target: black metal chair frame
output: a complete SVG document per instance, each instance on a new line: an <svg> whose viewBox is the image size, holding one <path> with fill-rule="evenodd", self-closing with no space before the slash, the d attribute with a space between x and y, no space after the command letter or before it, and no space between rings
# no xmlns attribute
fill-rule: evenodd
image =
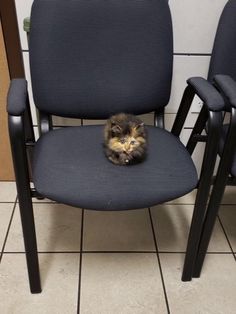
<svg viewBox="0 0 236 314"><path fill-rule="evenodd" d="M216 86L221 92L231 108L230 117L230 121L224 145L223 151L220 157L220 162L217 171L216 177L214 178L212 191L210 197L207 209L203 227L201 233L198 251L193 271L193 277L200 277L201 272L206 254L213 230L222 199L224 194L225 188L227 185L236 186L236 182L235 177L230 174L231 166L234 160L235 156L236 146L235 147L236 139L236 83L231 77L224 75L216 75L214 79Z"/></svg>
<svg viewBox="0 0 236 314"><path fill-rule="evenodd" d="M194 209L188 241L182 277L182 281L188 281L192 279L195 262L198 252L198 247L200 239L199 229L200 231L202 229L206 212L206 207L216 160L219 139L220 137L220 131L222 123L222 108L216 112L210 110L205 101L189 138L186 147L191 156L198 142L205 142L206 144L198 187L198 191L196 197ZM173 134L178 135L180 130L178 120L182 114L185 115L189 109L189 101L186 102L186 107L183 105L184 99L190 97L191 102L194 96L194 90L192 86L186 88L178 113L172 129ZM208 131L207 135L202 135L202 133L208 123ZM198 92L198 96L204 101L205 100ZM188 95L186 98L185 93Z"/></svg>
<svg viewBox="0 0 236 314"><path fill-rule="evenodd" d="M200 237L199 246L197 252L195 264L193 270L192 277L200 277L203 264L219 208L224 191L226 185L236 186L236 179L230 173L232 162L234 158L236 135L235 129L236 127L236 86L234 81L236 77L235 56L235 37L236 25L235 21L236 7L236 2L233 0L228 0L223 10L219 20L213 47L208 75L208 81L211 82L222 95L225 102L224 108L222 111L222 120L226 112L229 111L231 115L231 119L224 145L223 153L219 148L220 157L221 157L216 177L213 177L212 182L213 186L203 223L203 229L195 229L193 237ZM194 140L192 143L188 143L187 147L191 155L195 147ZM195 136L194 131L198 131L197 123L190 138ZM208 137L209 135L208 124L205 129ZM202 127L200 122L199 128L201 131Z"/></svg>

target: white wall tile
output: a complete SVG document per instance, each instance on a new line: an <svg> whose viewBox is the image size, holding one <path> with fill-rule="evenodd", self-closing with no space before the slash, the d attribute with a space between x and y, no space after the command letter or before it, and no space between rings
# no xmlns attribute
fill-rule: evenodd
<svg viewBox="0 0 236 314"><path fill-rule="evenodd" d="M203 157L204 152L205 148L205 143L199 142L201 143L198 143L193 153L192 158L197 170L198 174L199 176L200 174ZM192 131L191 129L185 129L181 132L180 139L184 145L186 145Z"/></svg>
<svg viewBox="0 0 236 314"><path fill-rule="evenodd" d="M28 88L29 96L31 111L33 122L34 125L38 124L37 123L37 115L36 110L33 99L32 90L31 80L30 75L29 58L29 53L27 52L23 52L23 56L24 64L26 79L28 83Z"/></svg>
<svg viewBox="0 0 236 314"><path fill-rule="evenodd" d="M224 6L228 0L219 0L215 1L209 0L170 0L169 3L171 11L173 24L174 40L174 51L177 53L211 53L216 30L218 23L218 21Z"/></svg>
<svg viewBox="0 0 236 314"><path fill-rule="evenodd" d="M51 117L53 118L53 125L56 126L80 126L81 124L81 119L64 118L62 117L56 116Z"/></svg>
<svg viewBox="0 0 236 314"><path fill-rule="evenodd" d="M186 80L190 78L190 77L199 76L206 78L207 76L210 58L209 56L174 56L173 74L171 94L169 103L166 109L166 112L171 113L176 113L182 98L183 93L187 85ZM198 97L195 97L191 110L193 112L199 112L201 107L202 103Z"/></svg>
<svg viewBox="0 0 236 314"><path fill-rule="evenodd" d="M154 113L146 113L148 114L139 115L138 117L147 125L153 125L154 123ZM106 120L95 120L83 119L83 124L86 125L101 124L105 124Z"/></svg>
<svg viewBox="0 0 236 314"><path fill-rule="evenodd" d="M35 138L36 142L39 138L39 130L37 126L36 126L32 129L34 129Z"/></svg>
<svg viewBox="0 0 236 314"><path fill-rule="evenodd" d="M193 128L194 125L197 119L198 115L198 113L193 113L189 112L189 113L184 124L184 128ZM168 113L166 114L165 115L165 128L170 131L173 125L174 121L176 117L176 114Z"/></svg>

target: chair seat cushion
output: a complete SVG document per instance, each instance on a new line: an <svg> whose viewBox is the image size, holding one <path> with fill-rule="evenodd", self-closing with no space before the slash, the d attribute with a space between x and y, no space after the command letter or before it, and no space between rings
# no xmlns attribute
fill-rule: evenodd
<svg viewBox="0 0 236 314"><path fill-rule="evenodd" d="M229 125L227 124L225 124L222 129L220 141L219 148L219 152L220 156L222 155L225 141L226 139L227 134ZM235 177L236 175L236 153L235 153L232 165L231 166L231 175Z"/></svg>
<svg viewBox="0 0 236 314"><path fill-rule="evenodd" d="M72 127L60 129L48 132L39 139L35 146L33 168L33 180L37 191L44 196L56 201L70 205L88 209L101 210L120 210L144 208L177 198L189 192L195 188L198 180L196 170L191 158L180 140L165 130L154 127L147 127L148 137L148 149L147 158L141 164L121 166L112 164L105 156L103 146L103 126L94 126Z"/></svg>

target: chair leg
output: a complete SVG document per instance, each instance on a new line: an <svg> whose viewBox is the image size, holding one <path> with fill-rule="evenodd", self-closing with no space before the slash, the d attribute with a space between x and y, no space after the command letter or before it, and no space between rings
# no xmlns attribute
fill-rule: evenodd
<svg viewBox="0 0 236 314"><path fill-rule="evenodd" d="M41 289L38 259L36 237L34 220L31 196L28 165L25 143L24 134L24 122L22 117L9 116L9 132L11 141L11 145L13 161L15 173L18 197L20 210L23 233L26 255L30 287L31 293L40 293Z"/></svg>
<svg viewBox="0 0 236 314"><path fill-rule="evenodd" d="M194 209L187 247L184 265L182 277L182 281L190 281L192 278L192 274L198 249L198 245L199 243L206 210L208 196L209 194L215 163L217 155L218 144L219 134L219 126L221 122L221 118L219 113L210 112L209 121L209 131L201 172L197 194Z"/></svg>
<svg viewBox="0 0 236 314"><path fill-rule="evenodd" d="M33 212L32 201L27 190L29 189L20 182L18 182L17 186L21 185L21 187L17 189L18 191L18 195L20 211L22 226L24 241L25 248L28 273L29 280L31 293L40 293L41 291L40 275L39 271L39 267L36 238L35 227ZM25 191L21 190L25 189Z"/></svg>
<svg viewBox="0 0 236 314"><path fill-rule="evenodd" d="M217 215L220 205L221 200L224 192L225 186L225 182L224 178L218 178L219 179L218 181L215 185L212 192L209 204L207 210L205 221L204 223L198 251L193 271L193 277L198 278L196 277L200 277L200 275L207 250L211 237L214 227Z"/></svg>
<svg viewBox="0 0 236 314"><path fill-rule="evenodd" d="M232 109L231 123L228 132L223 152L220 163L218 169L216 178L211 195L203 228L197 256L193 272L193 277L200 277L200 275L207 250L211 237L215 223L217 215L227 182L229 171L233 161L234 157L235 146L236 138L236 109Z"/></svg>
<svg viewBox="0 0 236 314"><path fill-rule="evenodd" d="M189 234L187 247L182 276L182 281L191 281L194 264L197 253L197 250L200 237L200 230L202 226L204 220L205 210L207 202L208 194L210 187L210 182L208 182L209 186L209 187L204 190L203 186L198 188L198 192L196 198L194 210L192 220L191 226Z"/></svg>

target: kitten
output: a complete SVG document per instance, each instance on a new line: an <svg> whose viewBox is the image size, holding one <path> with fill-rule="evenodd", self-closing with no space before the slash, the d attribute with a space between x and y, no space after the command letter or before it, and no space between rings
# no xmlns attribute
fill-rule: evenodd
<svg viewBox="0 0 236 314"><path fill-rule="evenodd" d="M105 153L109 160L113 163L117 165L125 165L137 163L143 161L146 155L147 135L144 124L140 119L133 115L124 113L120 113L113 116L107 120L104 131L105 142L104 145L105 149Z"/></svg>

